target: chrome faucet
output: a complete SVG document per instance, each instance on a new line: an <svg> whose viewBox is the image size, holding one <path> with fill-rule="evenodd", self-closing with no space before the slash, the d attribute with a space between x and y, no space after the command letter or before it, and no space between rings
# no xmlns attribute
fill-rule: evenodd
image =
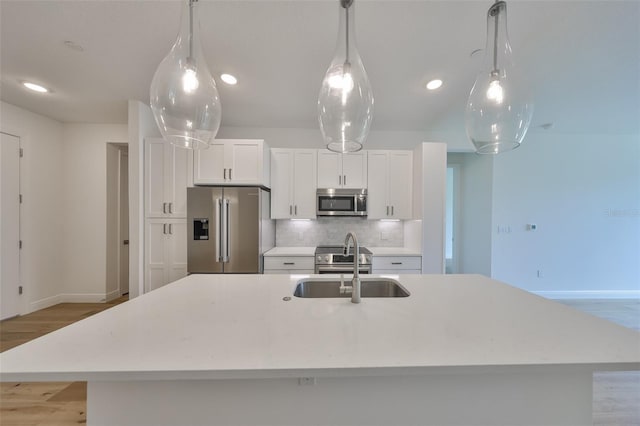
<svg viewBox="0 0 640 426"><path fill-rule="evenodd" d="M354 272L351 286L341 286L340 291L344 294L351 293L351 303L361 303L361 284L359 274L359 245L355 233L349 232L345 238L344 247L344 254L348 256L352 240L353 241L354 251Z"/></svg>

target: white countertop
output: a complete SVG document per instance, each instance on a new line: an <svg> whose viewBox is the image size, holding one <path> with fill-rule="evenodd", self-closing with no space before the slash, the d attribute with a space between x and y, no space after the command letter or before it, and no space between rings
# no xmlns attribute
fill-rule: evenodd
<svg viewBox="0 0 640 426"><path fill-rule="evenodd" d="M366 246L366 248L370 250L374 256L421 256L420 251L406 248L402 247L372 247Z"/></svg>
<svg viewBox="0 0 640 426"><path fill-rule="evenodd" d="M289 256L314 256L316 247L275 247L264 253L264 257Z"/></svg>
<svg viewBox="0 0 640 426"><path fill-rule="evenodd" d="M396 277L412 294L406 298L363 298L362 304L352 304L348 298L318 299L283 298L291 295L300 276L278 275L192 275L20 346L0 354L0 378L5 381L142 380L348 376L353 375L424 374L444 372L492 372L506 369L571 367L598 370L640 370L640 333L614 324L479 275L408 275Z"/></svg>

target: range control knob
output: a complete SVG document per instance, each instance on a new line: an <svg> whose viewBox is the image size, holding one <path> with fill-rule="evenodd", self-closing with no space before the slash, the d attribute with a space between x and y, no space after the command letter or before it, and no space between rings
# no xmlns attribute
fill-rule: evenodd
<svg viewBox="0 0 640 426"><path fill-rule="evenodd" d="M322 261L322 256L318 255L320 256L317 256L317 260L320 261Z"/></svg>
<svg viewBox="0 0 640 426"><path fill-rule="evenodd" d="M329 257L327 254L324 258L324 260L328 262L329 261Z"/></svg>

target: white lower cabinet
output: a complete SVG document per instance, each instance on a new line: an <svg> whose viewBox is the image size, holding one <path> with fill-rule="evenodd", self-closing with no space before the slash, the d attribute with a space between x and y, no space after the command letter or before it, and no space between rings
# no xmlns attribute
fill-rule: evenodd
<svg viewBox="0 0 640 426"><path fill-rule="evenodd" d="M422 264L422 256L373 256L372 263L372 274L421 274Z"/></svg>
<svg viewBox="0 0 640 426"><path fill-rule="evenodd" d="M187 276L187 219L166 219L154 218L146 220L145 241L145 293Z"/></svg>
<svg viewBox="0 0 640 426"><path fill-rule="evenodd" d="M264 258L264 274L313 274L315 269L315 260L314 256L270 256Z"/></svg>

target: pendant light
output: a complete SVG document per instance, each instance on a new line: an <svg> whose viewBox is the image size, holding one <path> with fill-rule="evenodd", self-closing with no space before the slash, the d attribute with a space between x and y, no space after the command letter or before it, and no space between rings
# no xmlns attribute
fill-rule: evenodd
<svg viewBox="0 0 640 426"><path fill-rule="evenodd" d="M157 124L164 139L177 146L192 149L206 149L217 133L220 125L221 117L221 106L216 84L205 62L199 38L197 15L198 0L185 0L183 6L180 30L176 41L169 53L161 62L152 80L150 92L150 103Z"/></svg>
<svg viewBox="0 0 640 426"><path fill-rule="evenodd" d="M342 153L349 152L355 152L361 150L370 128L373 112L373 96L367 75L356 47L355 36L355 21L354 0L339 0L339 29L337 45L333 59L324 77L318 100L318 118L320 127L326 146L329 150Z"/></svg>
<svg viewBox="0 0 640 426"><path fill-rule="evenodd" d="M530 124L533 112L533 105L529 98L523 81L519 80L520 76L514 68L512 60L512 53L507 34L507 24L506 1L496 1L489 9L487 15L487 37L483 67L476 79L466 106L465 120L467 134L479 154L496 154L514 149L520 146Z"/></svg>

